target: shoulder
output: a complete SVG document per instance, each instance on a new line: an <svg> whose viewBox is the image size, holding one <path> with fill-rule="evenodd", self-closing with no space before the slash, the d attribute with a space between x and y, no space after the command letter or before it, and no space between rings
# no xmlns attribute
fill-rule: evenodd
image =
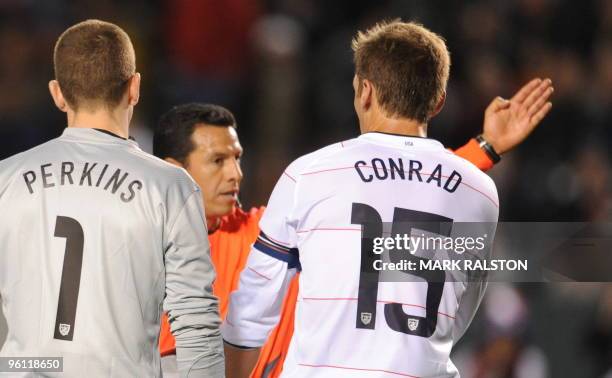
<svg viewBox="0 0 612 378"><path fill-rule="evenodd" d="M468 160L449 151L445 150L444 153L444 158L449 167L461 174L462 184L475 191L479 192L493 202L497 206L499 206L498 192L494 180L487 174L481 170Z"/></svg>
<svg viewBox="0 0 612 378"><path fill-rule="evenodd" d="M349 140L343 141L331 144L310 153L301 156L288 165L284 173L290 175L294 180L297 176L306 171L320 161L332 157L336 154L341 153L354 144L355 139L351 139Z"/></svg>
<svg viewBox="0 0 612 378"><path fill-rule="evenodd" d="M167 162L166 161L144 151L139 148L135 148L130 151L135 158L139 160L141 164L160 171L161 172L172 175L180 175L181 168Z"/></svg>
<svg viewBox="0 0 612 378"><path fill-rule="evenodd" d="M51 147L56 144L57 138L56 138L22 152L9 157L5 159L0 161L0 177L3 177L7 179L23 168L26 162L30 161L35 158L42 154Z"/></svg>
<svg viewBox="0 0 612 378"><path fill-rule="evenodd" d="M3 160L0 160L0 166L6 167L12 165L10 164L15 164L23 162L24 160L36 155L37 154L46 150L56 144L58 139L56 138L31 148L27 150L11 156Z"/></svg>
<svg viewBox="0 0 612 378"><path fill-rule="evenodd" d="M167 162L164 160L138 149L134 149L132 153L143 170L150 173L149 177L151 177L156 181L171 186L180 185L192 189L192 191L199 190L196 183L186 171L187 170Z"/></svg>
<svg viewBox="0 0 612 378"><path fill-rule="evenodd" d="M444 151L448 159L458 166L472 178L482 184L495 191L496 191L496 187L494 182L492 178L487 174L481 170L475 165L470 161L449 151Z"/></svg>

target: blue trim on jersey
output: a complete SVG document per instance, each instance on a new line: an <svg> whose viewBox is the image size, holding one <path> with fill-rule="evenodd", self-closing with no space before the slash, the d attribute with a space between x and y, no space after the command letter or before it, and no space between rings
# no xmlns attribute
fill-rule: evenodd
<svg viewBox="0 0 612 378"><path fill-rule="evenodd" d="M261 230L258 236L258 240L260 240L275 247L287 252L289 252L291 248L276 241L269 237L262 231Z"/></svg>
<svg viewBox="0 0 612 378"><path fill-rule="evenodd" d="M271 246L264 241L259 239L255 242L254 246L257 250L267 255L276 259L287 263L290 270L295 268L301 271L301 265L299 261L299 252L297 248L292 248L287 250L287 252L281 250Z"/></svg>

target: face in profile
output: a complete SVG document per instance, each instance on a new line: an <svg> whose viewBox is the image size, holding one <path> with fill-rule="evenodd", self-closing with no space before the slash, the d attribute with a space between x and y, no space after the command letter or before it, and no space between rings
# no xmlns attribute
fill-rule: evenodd
<svg viewBox="0 0 612 378"><path fill-rule="evenodd" d="M185 161L185 168L202 190L206 216L209 219L230 214L237 203L240 184L243 176L240 165L240 159L243 152L235 128L228 126L212 126L200 124L195 127L192 138L194 148Z"/></svg>

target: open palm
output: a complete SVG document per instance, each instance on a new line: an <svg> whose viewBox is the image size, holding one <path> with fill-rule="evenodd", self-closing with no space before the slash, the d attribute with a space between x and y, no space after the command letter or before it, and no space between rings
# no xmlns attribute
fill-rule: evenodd
<svg viewBox="0 0 612 378"><path fill-rule="evenodd" d="M495 149L500 154L507 152L522 142L539 124L552 108L552 104L548 101L554 90L550 79L542 80L538 78L532 80L521 88L509 101L498 97L492 101L485 111L483 136Z"/></svg>

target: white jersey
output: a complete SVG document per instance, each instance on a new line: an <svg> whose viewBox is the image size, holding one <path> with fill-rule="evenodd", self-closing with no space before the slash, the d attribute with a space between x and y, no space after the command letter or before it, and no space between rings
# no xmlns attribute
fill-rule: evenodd
<svg viewBox="0 0 612 378"><path fill-rule="evenodd" d="M63 377L161 377L158 341L162 304L169 313L172 329L176 337L179 367L182 371L203 369L212 377L222 376L224 369L217 300L210 289L215 275L210 259L205 220L199 188L186 172L140 150L135 142L93 129L67 128L60 137L20 154L0 162L0 295L8 326L8 336L0 357L63 357ZM46 376L42 372L24 376Z"/></svg>
<svg viewBox="0 0 612 378"><path fill-rule="evenodd" d="M231 295L229 312L221 330L227 343L245 347L260 347L278 320L282 300L289 281L296 270L301 270L294 333L283 370L283 377L454 377L459 375L449 358L452 347L465 331L481 300L486 284L485 280L444 280L437 283L415 278L402 282L384 281L372 267L373 253L362 250L362 234L382 238L386 227L403 227L410 222L490 222L488 239L492 240L498 216L498 197L493 181L469 162L451 153L435 140L378 133L368 133L348 141L332 145L298 159L289 166L278 181L260 224L261 232L240 279L239 289ZM439 234L441 230L426 230Z"/></svg>

